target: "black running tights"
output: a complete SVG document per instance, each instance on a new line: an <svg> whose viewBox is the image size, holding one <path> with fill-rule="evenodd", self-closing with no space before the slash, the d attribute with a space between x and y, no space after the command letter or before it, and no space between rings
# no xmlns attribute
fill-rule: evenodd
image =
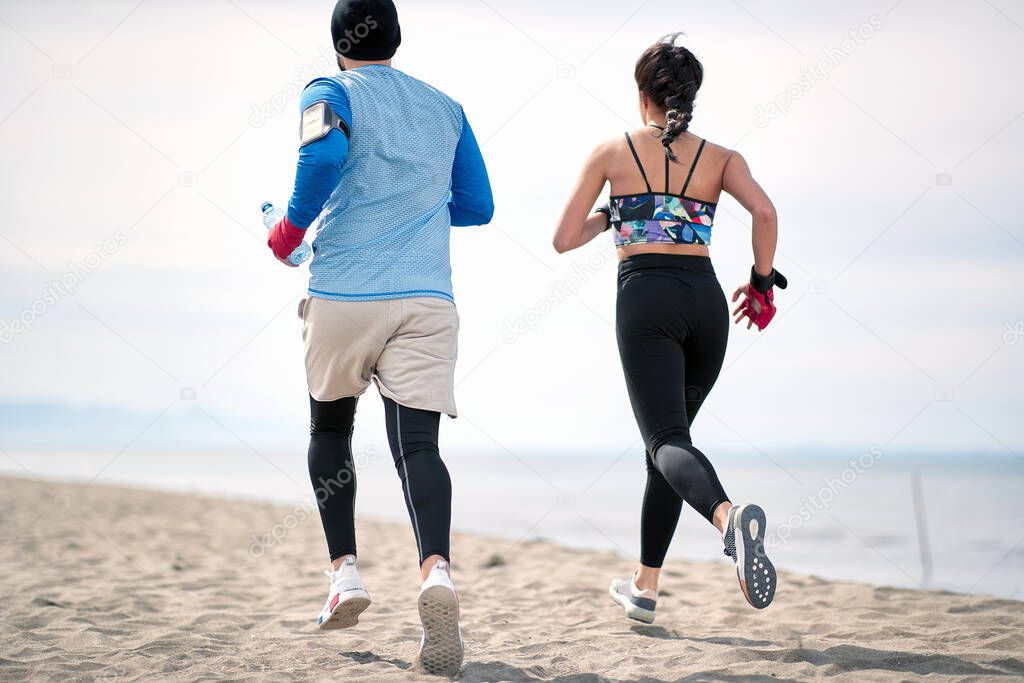
<svg viewBox="0 0 1024 683"><path fill-rule="evenodd" d="M684 501L711 522L715 509L728 498L709 459L691 442L690 426L719 375L724 358L729 328L729 308L708 258L695 256L642 254L625 259L620 266L617 305L617 339L631 404L646 447L647 481L641 517L641 563L649 567L661 567L676 528Z"/></svg>
<svg viewBox="0 0 1024 683"><path fill-rule="evenodd" d="M404 407L385 397L384 402L388 438L416 539L420 562L432 555L439 555L448 560L450 555L451 483L448 471L440 457L438 447L439 413ZM311 397L311 435L308 456L309 472L326 537L331 560L356 552L354 513L356 489L356 471L351 446L357 398L346 398L322 403Z"/></svg>

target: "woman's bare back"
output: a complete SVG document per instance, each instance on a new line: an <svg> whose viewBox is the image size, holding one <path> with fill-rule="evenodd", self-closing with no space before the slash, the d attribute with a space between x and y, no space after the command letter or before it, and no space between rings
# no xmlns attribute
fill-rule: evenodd
<svg viewBox="0 0 1024 683"><path fill-rule="evenodd" d="M642 164L653 192L677 195L681 192L702 140L699 136L689 132L683 134L671 145L678 161L670 162L668 188L665 181L665 154L660 131L651 126L633 130L629 134ZM686 193L688 198L714 203L718 201L723 188L723 179L725 167L733 151L707 141L696 166ZM640 194L648 191L624 135L607 143L615 148L607 173L613 196Z"/></svg>

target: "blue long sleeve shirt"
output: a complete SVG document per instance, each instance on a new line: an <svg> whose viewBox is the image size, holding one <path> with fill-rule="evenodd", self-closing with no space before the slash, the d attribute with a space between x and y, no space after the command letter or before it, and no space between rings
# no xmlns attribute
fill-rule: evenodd
<svg viewBox="0 0 1024 683"><path fill-rule="evenodd" d="M462 107L439 91L390 67L373 65L312 81L302 94L301 109L323 100L346 122L352 137L333 129L323 138L300 148L295 185L288 207L288 219L299 228L306 228L321 218L311 266L310 295L337 300L368 300L428 296L453 300L449 252L449 227L488 224L493 217L494 205L489 179L480 148Z"/></svg>
<svg viewBox="0 0 1024 683"><path fill-rule="evenodd" d="M287 211L288 219L297 227L306 229L318 218L327 200L339 183L341 170L349 156L349 139L341 130L332 129L326 137L301 147L293 192ZM352 126L352 116L351 107L346 90L333 84L329 79L317 79L306 86L300 100L301 111L320 101L326 101L333 111L341 117L351 132Z"/></svg>

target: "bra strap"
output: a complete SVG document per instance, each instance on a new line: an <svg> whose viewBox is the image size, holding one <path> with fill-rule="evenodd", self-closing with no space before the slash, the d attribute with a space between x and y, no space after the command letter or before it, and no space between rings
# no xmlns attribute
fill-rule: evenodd
<svg viewBox="0 0 1024 683"><path fill-rule="evenodd" d="M670 151L667 146L665 149L665 181L664 185L666 194L670 194Z"/></svg>
<svg viewBox="0 0 1024 683"><path fill-rule="evenodd" d="M625 136L631 152L647 187L648 192L653 193L652 189L643 166L633 143L628 132L626 132Z"/></svg>
<svg viewBox="0 0 1024 683"><path fill-rule="evenodd" d="M699 147L692 164L687 177L681 193L682 196L686 196L687 190L702 153L705 147L706 140L702 139Z"/></svg>

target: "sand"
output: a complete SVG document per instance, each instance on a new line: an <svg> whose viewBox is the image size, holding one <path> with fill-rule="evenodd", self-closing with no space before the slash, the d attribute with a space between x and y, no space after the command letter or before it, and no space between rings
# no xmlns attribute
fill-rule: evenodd
<svg viewBox="0 0 1024 683"><path fill-rule="evenodd" d="M372 522L360 523L361 570L375 602L354 629L321 633L313 622L326 594L324 547L318 519L305 509L105 487L0 478L0 679L344 680L348 681L437 680L412 668L420 633L414 604L418 589L413 536L406 526ZM633 561L610 553L581 552L530 539L516 541L457 534L453 544L455 578L461 594L467 653L460 681L551 680L559 681L798 680L982 680L1024 676L1024 602L833 582L780 571L776 604L761 613L742 600L730 563L673 563L666 573L655 626L627 621L605 593L610 577L629 573ZM254 539L272 532L277 525L278 540L254 545Z"/></svg>

